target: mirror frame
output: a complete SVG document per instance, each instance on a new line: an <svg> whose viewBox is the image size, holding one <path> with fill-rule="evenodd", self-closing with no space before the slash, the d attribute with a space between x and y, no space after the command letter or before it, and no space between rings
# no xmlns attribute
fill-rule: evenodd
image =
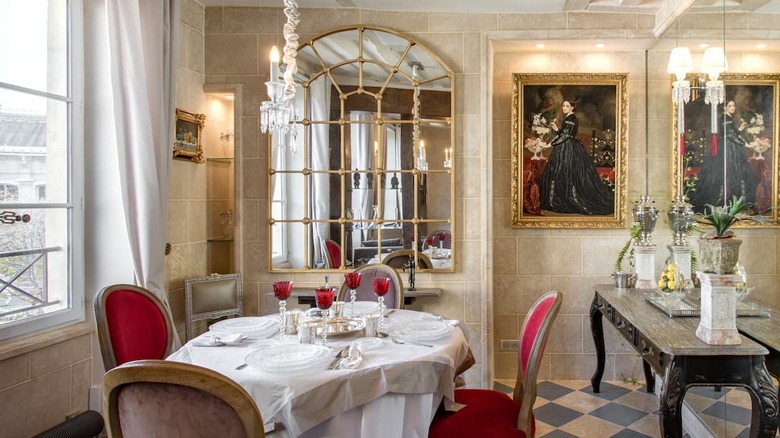
<svg viewBox="0 0 780 438"><path fill-rule="evenodd" d="M340 152L340 166L337 170L330 167L325 172L310 169L308 160L304 158L304 167L299 170L273 169L272 148L277 147L274 136L267 135L268 178L267 261L267 272L350 272L355 266L347 266L346 246L341 244L339 268L310 266L314 249L311 225L325 222L338 229L339 242L346 242L347 233L352 233L353 225L376 224L377 236L376 260L380 260L389 253L382 246L383 223L400 223L402 249L413 249L417 269L424 272L454 272L456 253L453 246L446 252L449 268L429 269L419 265L423 255L423 243L428 235L427 231L439 230L445 225L455 237L454 215L455 209L455 147L455 76L452 68L435 53L409 36L391 29L377 26L357 25L336 28L317 35L299 47L298 54L310 47L323 69L312 73L308 79L298 74L296 81L304 97L304 114L295 123L300 134L297 139L299 152L306 158L311 150L309 129L313 125L324 124L341 127L340 143L330 148ZM384 219L384 193L372 195L379 206L379 219L353 218L348 212L345 201L353 186L352 164L347 161L350 146L345 140L351 122L345 115L345 102L349 96L360 95L374 99L380 115L384 114L381 97L385 89L393 85L390 80L400 74L409 80L412 86L409 95L414 95L420 84L449 81L449 104L448 115L440 117L419 116L392 122L414 127L419 137L418 127L449 127L449 143L442 143L449 156L449 167L434 166L430 169L421 170L417 164L418 147L416 139L412 142L412 169L387 171L380 165L368 170L373 179L386 180L389 173L397 172L407 179L403 185L411 184L413 214L404 213L404 218L394 220ZM357 85L334 83L336 98L341 100L340 119L326 121L312 120L310 115L311 83L324 75L333 80L332 69L341 68L354 63L358 69ZM273 177L279 174L301 174L304 179L304 217L300 219L277 219L273 217ZM274 268L273 253L273 227L275 223L303 224L304 268ZM339 177L338 189L341 196L339 217L314 220L309 213L310 183L307 179L318 173ZM334 34L356 30L358 38L358 57L327 65L317 50L315 43ZM406 48L401 52L395 66L376 59L366 58L363 48L366 32L386 33L406 41ZM449 217L426 217L420 214L420 202L425 200L427 181L439 175L449 176ZM416 47L438 63L445 74L417 81L402 69L403 63L411 65L407 56ZM363 84L363 64L380 65L392 73L384 85L378 86L380 92L376 93ZM379 127L386 123L386 118L377 118L374 123ZM411 228L410 239L404 234Z"/></svg>

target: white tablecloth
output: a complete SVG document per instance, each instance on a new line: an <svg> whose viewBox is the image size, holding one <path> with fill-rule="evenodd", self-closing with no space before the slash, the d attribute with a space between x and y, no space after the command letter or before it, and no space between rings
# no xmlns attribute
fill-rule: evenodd
<svg viewBox="0 0 780 438"><path fill-rule="evenodd" d="M200 365L224 374L239 383L255 400L265 421L281 423L282 428L271 436L332 436L411 437L426 436L429 424L442 397L453 399L456 368L471 358L471 353L462 331L457 327L453 333L442 339L427 342L434 348L411 345L399 345L384 337L380 348L366 352L361 366L355 370L324 370L325 366L291 373L272 373L250 367L236 370L246 356L257 348L256 342L245 341L237 346L205 347L194 346L191 341L167 359ZM388 326L405 322L419 320L427 314L406 310L398 310L386 319ZM362 331L348 336L328 338L328 345L337 350L362 336Z"/></svg>

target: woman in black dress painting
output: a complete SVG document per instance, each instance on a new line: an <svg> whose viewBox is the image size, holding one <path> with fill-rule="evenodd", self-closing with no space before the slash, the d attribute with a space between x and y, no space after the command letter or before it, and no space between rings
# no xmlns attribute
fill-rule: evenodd
<svg viewBox="0 0 780 438"><path fill-rule="evenodd" d="M614 200L612 191L604 184L598 174L595 164L583 145L576 137L578 129L578 119L574 112L574 104L567 100L561 104L565 118L560 129L553 119L550 126L556 135L551 144L553 149L542 175L540 187L540 203L542 209L561 213L573 213L585 215L608 215L613 213Z"/></svg>
<svg viewBox="0 0 780 438"><path fill-rule="evenodd" d="M694 190L687 194L696 213L703 213L706 205L724 205L724 159L726 160L727 192L725 198L729 199L733 196L744 196L746 202L751 203L755 202L756 182L745 151L748 142L743 136L742 132L748 126L745 121L737 122L734 118L736 107L734 100L729 100L726 104L718 125L717 151L709 151L705 157Z"/></svg>

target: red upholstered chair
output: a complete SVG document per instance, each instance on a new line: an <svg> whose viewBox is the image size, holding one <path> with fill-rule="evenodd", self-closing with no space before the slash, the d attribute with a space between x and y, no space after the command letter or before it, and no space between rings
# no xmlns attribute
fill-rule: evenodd
<svg viewBox="0 0 780 438"><path fill-rule="evenodd" d="M163 359L172 353L174 338L174 325L164 304L151 292L141 287L127 284L110 285L100 291L94 300L94 306L98 335L105 369L109 370L126 362L143 359Z"/></svg>
<svg viewBox="0 0 780 438"><path fill-rule="evenodd" d="M326 267L333 269L339 269L341 266L341 248L339 244L333 240L327 239L325 242L327 256L328 266Z"/></svg>
<svg viewBox="0 0 780 438"><path fill-rule="evenodd" d="M431 425L429 438L486 437L496 438L505 437L518 437L531 438L536 434L532 408L536 398L536 379L544 348L553 322L560 309L563 295L559 292L549 292L536 301L527 314L520 332L518 360L518 373L514 393L512 398L498 391L481 389L455 389L455 401L466 406L457 412L447 412L440 409Z"/></svg>
<svg viewBox="0 0 780 438"><path fill-rule="evenodd" d="M126 363L105 373L103 384L103 409L110 438L180 437L197 438L264 438L263 419L255 403L247 392L234 381L212 370L195 365L171 361L144 360Z"/></svg>
<svg viewBox="0 0 780 438"><path fill-rule="evenodd" d="M360 285L356 292L356 301L377 301L377 296L373 290L373 278L378 278L382 277L391 279L387 294L383 297L385 305L388 309L397 308L403 309L404 305L404 292L402 279L395 269L385 264L375 263L361 266L354 271L362 273ZM346 282L343 282L337 294L337 300L342 301L349 301L349 290L346 285Z"/></svg>

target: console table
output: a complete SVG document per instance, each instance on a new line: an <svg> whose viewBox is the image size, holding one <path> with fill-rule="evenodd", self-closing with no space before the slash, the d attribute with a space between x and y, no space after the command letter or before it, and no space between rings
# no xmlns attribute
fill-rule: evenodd
<svg viewBox="0 0 780 438"><path fill-rule="evenodd" d="M634 289L617 289L612 285L596 285L590 312L591 329L597 354L597 368L591 380L593 391L598 393L605 366L605 350L602 320L604 316L642 357L648 389L652 393L654 382L651 368L664 376L660 399L659 417L661 434L665 437L682 437L683 432L681 415L684 396L690 386L744 386L750 394L753 403L750 437L774 437L778 422L778 393L767 370L764 357L769 351L750 338L742 337L742 344L725 346L709 345L694 335L700 319L688 317L670 318L645 301L642 291Z"/></svg>
<svg viewBox="0 0 780 438"><path fill-rule="evenodd" d="M419 297L436 297L441 296L442 290L441 288L417 288L414 290L410 290L407 288L404 289L404 305L410 305ZM297 288L294 287L291 292L291 296L297 299L298 304L305 305L316 306L314 295L314 288L303 288L305 287ZM267 292L267 295L273 296L273 292Z"/></svg>

